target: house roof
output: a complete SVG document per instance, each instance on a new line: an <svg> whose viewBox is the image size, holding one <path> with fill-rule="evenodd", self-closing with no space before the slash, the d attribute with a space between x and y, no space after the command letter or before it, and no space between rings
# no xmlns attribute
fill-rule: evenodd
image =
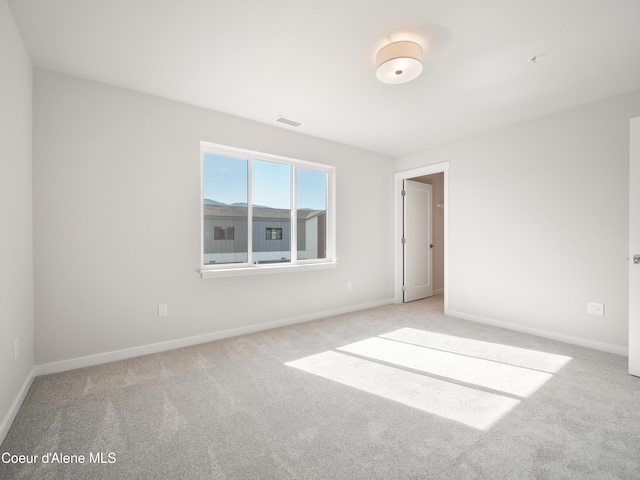
<svg viewBox="0 0 640 480"><path fill-rule="evenodd" d="M222 205L214 205L204 204L204 217L227 218L246 218L247 214L247 207L242 206ZM289 209L279 209L259 207L253 207L253 218L257 220L271 220L275 219L282 220L288 220L292 217ZM298 220L308 220L325 212L322 210L315 210L303 209L298 211L297 216Z"/></svg>

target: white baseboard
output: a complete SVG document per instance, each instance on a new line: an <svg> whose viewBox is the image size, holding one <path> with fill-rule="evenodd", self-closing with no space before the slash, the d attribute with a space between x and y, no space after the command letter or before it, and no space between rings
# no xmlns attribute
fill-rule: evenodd
<svg viewBox="0 0 640 480"><path fill-rule="evenodd" d="M0 426L0 445L3 443L14 420L36 376L36 367L33 367L30 371L25 380L22 387L11 406Z"/></svg>
<svg viewBox="0 0 640 480"><path fill-rule="evenodd" d="M261 331L315 320L366 309L373 308L393 303L393 298L385 300L356 305L269 322L215 332L163 342L76 358L36 366L36 375L43 375L61 372L140 356L189 346Z"/></svg>
<svg viewBox="0 0 640 480"><path fill-rule="evenodd" d="M502 321L463 312L449 310L444 313L449 316L497 327L545 338L592 349L623 356L628 356L628 348L616 345L558 333L552 331L519 325L514 323Z"/></svg>

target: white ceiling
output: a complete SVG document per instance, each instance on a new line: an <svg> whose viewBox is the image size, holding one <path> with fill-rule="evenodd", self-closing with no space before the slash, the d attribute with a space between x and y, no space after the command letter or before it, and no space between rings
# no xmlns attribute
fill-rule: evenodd
<svg viewBox="0 0 640 480"><path fill-rule="evenodd" d="M280 115L305 123L295 131L395 156L471 134L640 88L640 0L321 0L7 0L35 66L143 92L274 125L271 120ZM424 71L416 81L402 85L384 85L375 78L375 52L391 40L415 39L425 47ZM542 55L537 63L527 61L532 55Z"/></svg>

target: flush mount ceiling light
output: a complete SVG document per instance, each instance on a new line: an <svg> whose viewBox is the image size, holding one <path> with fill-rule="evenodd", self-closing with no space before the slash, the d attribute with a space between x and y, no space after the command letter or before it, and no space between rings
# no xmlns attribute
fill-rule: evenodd
<svg viewBox="0 0 640 480"><path fill-rule="evenodd" d="M400 41L391 43L379 50L376 56L376 63L377 67L376 76L381 82L391 84L399 84L408 82L418 77L422 71L423 67L422 63L423 53L422 47L417 43L410 41Z"/></svg>

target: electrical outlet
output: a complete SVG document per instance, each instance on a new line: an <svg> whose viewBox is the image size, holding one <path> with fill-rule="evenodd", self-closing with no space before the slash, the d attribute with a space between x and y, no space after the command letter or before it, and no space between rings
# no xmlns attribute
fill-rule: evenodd
<svg viewBox="0 0 640 480"><path fill-rule="evenodd" d="M595 315L598 315L603 316L604 314L604 304L596 303L589 302L587 305L587 313Z"/></svg>
<svg viewBox="0 0 640 480"><path fill-rule="evenodd" d="M14 359L16 360L18 359L19 351L19 342L17 338L14 341Z"/></svg>
<svg viewBox="0 0 640 480"><path fill-rule="evenodd" d="M167 304L159 304L158 307L158 317L164 317L168 315L168 313Z"/></svg>

